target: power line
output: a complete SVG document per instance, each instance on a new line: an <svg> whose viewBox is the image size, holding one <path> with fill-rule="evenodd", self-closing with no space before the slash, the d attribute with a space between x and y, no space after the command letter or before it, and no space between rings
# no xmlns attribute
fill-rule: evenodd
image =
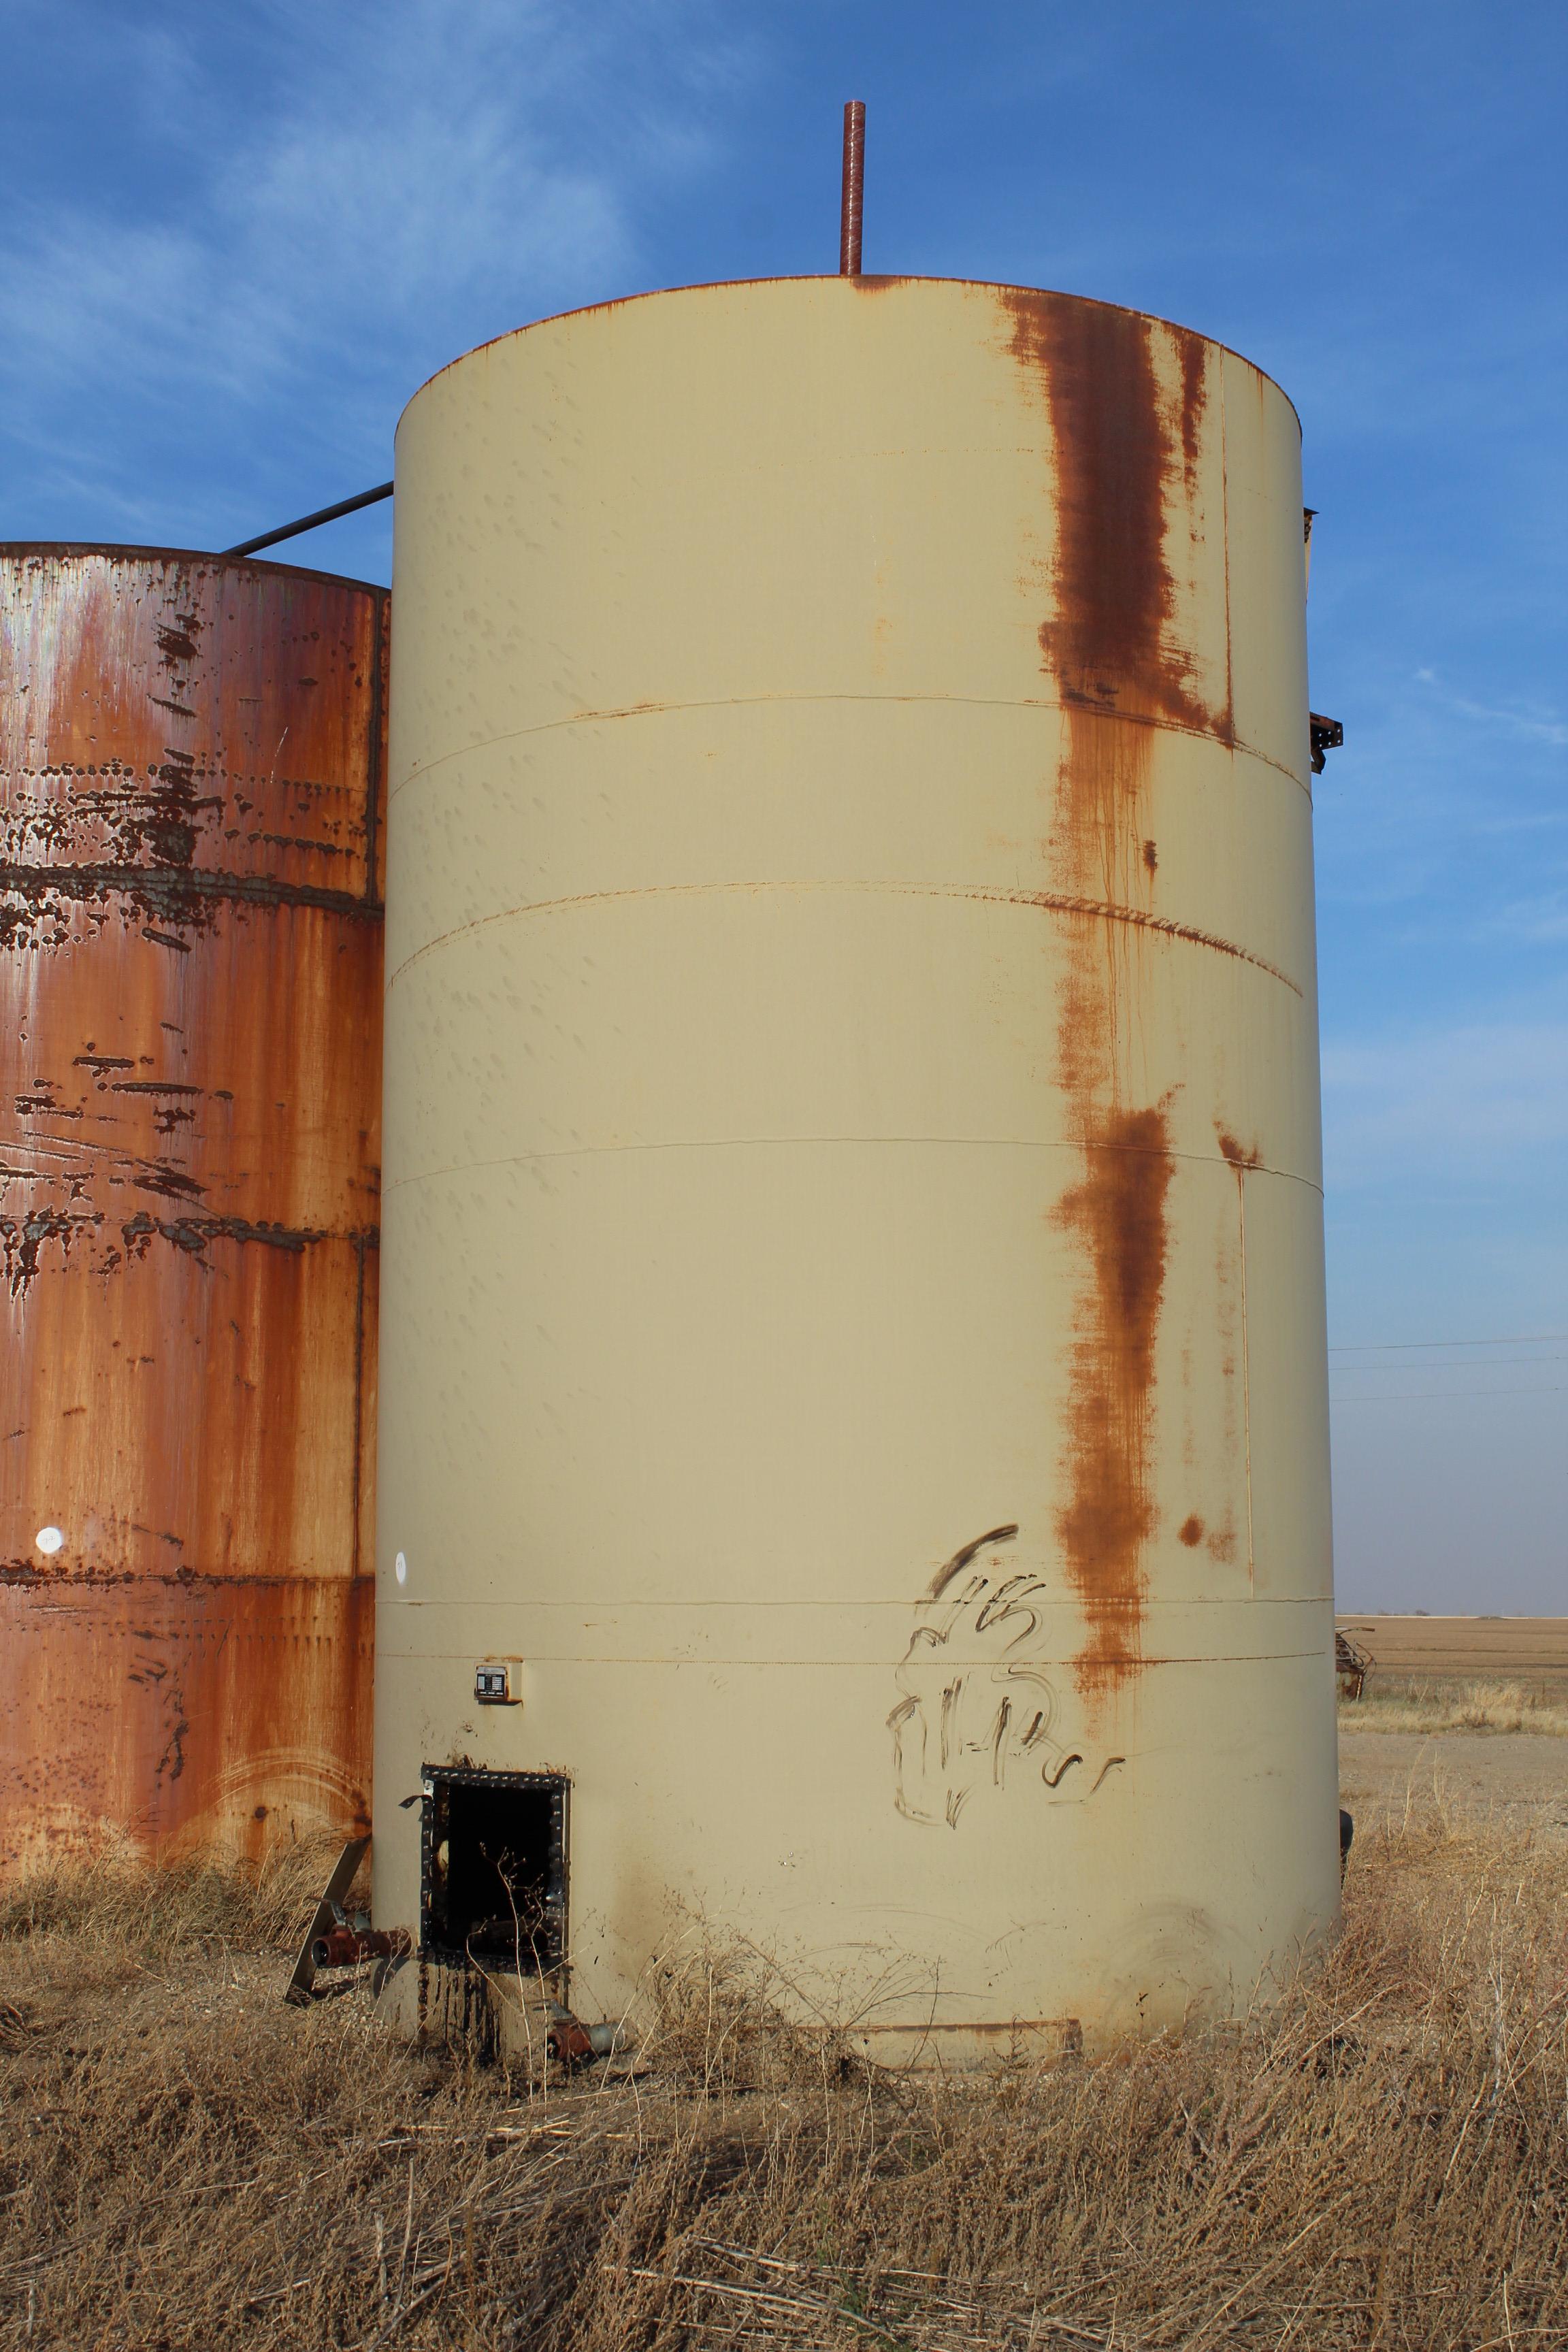
<svg viewBox="0 0 1568 2352"><path fill-rule="evenodd" d="M1387 1365L1345 1365L1331 1369L1331 1377L1338 1378L1352 1372L1375 1374L1390 1370L1418 1369L1428 1371L1434 1369L1488 1369L1555 1363L1568 1361L1568 1356L1549 1355L1531 1358L1452 1358L1436 1365L1429 1363L1418 1368L1409 1368Z"/></svg>
<svg viewBox="0 0 1568 2352"><path fill-rule="evenodd" d="M1337 1406L1353 1402L1359 1405L1373 1402L1407 1402L1435 1399L1462 1399L1500 1397L1542 1396L1568 1393L1568 1387L1524 1388L1504 1391L1389 1392L1382 1395L1354 1394L1330 1399L1331 1411Z"/></svg>
<svg viewBox="0 0 1568 2352"><path fill-rule="evenodd" d="M1568 1340L1568 1332L1534 1335L1506 1335L1502 1338L1473 1340L1465 1339L1402 1343L1363 1343L1353 1346L1331 1347L1328 1351L1331 1355L1338 1354L1410 1351L1447 1347L1488 1347L1509 1344L1547 1344Z"/></svg>

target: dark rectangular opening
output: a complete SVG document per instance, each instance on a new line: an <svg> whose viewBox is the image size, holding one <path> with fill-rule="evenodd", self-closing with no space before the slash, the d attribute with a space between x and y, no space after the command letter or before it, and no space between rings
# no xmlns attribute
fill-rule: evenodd
<svg viewBox="0 0 1568 2352"><path fill-rule="evenodd" d="M566 1951L566 1922L568 1783L563 1776L489 1771L472 1768L426 1767L424 1775L421 1948L428 1956L451 1964L475 1960L488 1967L551 1975L563 1967Z"/></svg>

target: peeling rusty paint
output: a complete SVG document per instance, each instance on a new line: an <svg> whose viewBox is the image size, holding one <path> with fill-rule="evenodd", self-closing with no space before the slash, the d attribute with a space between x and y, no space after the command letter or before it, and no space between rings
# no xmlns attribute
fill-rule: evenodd
<svg viewBox="0 0 1568 2352"><path fill-rule="evenodd" d="M95 929L117 914L123 922L143 916L180 925L187 931L209 926L224 904L313 907L378 924L381 909L353 891L283 882L274 876L212 874L185 866L147 868L122 862L65 864L41 867L13 860L0 862L0 895L24 902L0 908L0 944L59 944L44 931L45 923L68 923L74 910ZM166 942L188 949L191 940L182 936Z"/></svg>
<svg viewBox="0 0 1568 2352"><path fill-rule="evenodd" d="M25 1796L7 1825L0 1868L62 1838L216 1836L252 1851L297 1820L345 1830L366 1810L371 1588L357 1579L372 1499L379 1119L385 593L267 563L75 547L0 549L0 965L6 997L0 1094L0 1265L10 1327L1 1410L16 1435L0 1515L0 1570L16 1664L0 1717L0 1752ZM134 1617L157 1627L158 1673L128 1668ZM129 1695L145 1684L185 1693L173 1716ZM65 1548L45 1564L35 1545L43 1525L62 1529Z"/></svg>

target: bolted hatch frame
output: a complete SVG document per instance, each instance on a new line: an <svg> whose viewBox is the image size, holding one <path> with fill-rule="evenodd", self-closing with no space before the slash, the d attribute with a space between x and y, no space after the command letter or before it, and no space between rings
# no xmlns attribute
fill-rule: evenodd
<svg viewBox="0 0 1568 2352"><path fill-rule="evenodd" d="M424 1765L421 1775L419 1954L422 1958L456 1968L514 1964L520 1971L552 1979L563 1976L568 1965L568 1868L571 1782L565 1774L545 1771L510 1771L464 1765ZM452 1796L471 1792L493 1799L544 1798L542 1853L534 1847L541 1866L531 1874L531 1887L537 1888L537 1918L525 1925L520 1915L514 1921L514 1943L510 1955L489 1942L475 1947L471 1932L456 1937L449 1908L451 1879ZM444 1843L449 1850L444 1869L437 1860Z"/></svg>

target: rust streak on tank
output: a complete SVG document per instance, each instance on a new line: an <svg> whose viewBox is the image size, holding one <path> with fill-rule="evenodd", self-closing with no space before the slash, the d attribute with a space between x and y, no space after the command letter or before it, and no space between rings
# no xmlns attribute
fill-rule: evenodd
<svg viewBox="0 0 1568 2352"><path fill-rule="evenodd" d="M1144 1586L1142 1555L1156 1519L1151 1481L1155 1338L1167 1257L1165 1200L1173 1171L1164 1113L1148 1108L1108 1115L1090 1142L1086 1179L1065 1196L1057 1215L1084 1254L1089 1275L1072 1343L1072 1389L1068 1450L1069 1495L1057 1519L1068 1570L1083 1605L1089 1635L1076 1664L1079 1687L1089 1696L1116 1689L1141 1664Z"/></svg>
<svg viewBox="0 0 1568 2352"><path fill-rule="evenodd" d="M1062 1456L1068 1496L1057 1520L1067 1568L1082 1603L1087 1633L1076 1664L1079 1687L1091 1703L1108 1700L1140 1670L1145 1588L1144 1549L1155 1528L1153 1402L1156 1336L1168 1244L1164 1203L1173 1171L1166 1106L1130 1103L1130 1052L1140 1017L1139 992L1149 984L1139 929L1104 927L1069 939L1058 1006L1057 1067L1085 1157L1085 1177L1061 1202L1057 1223L1074 1240L1081 1266ZM1055 856L1081 887L1124 898L1154 883L1142 854L1142 812L1151 740L1149 730L1069 710L1056 795Z"/></svg>
<svg viewBox="0 0 1568 2352"><path fill-rule="evenodd" d="M1076 1675L1086 1698L1105 1703L1141 1670L1148 1547L1157 1527L1156 1346L1169 1244L1166 1202L1174 1171L1167 1103L1139 1102L1137 1041L1150 974L1144 942L1184 929L1158 910L1159 856L1147 814L1154 740L1163 725L1233 740L1228 681L1219 701L1205 689L1198 624L1184 604L1184 559L1201 528L1199 499L1206 399L1206 352L1201 339L1135 314L1037 292L1002 294L1009 349L1049 421L1045 538L1050 549L1047 609L1037 625L1042 668L1058 690L1065 718L1047 850L1049 890L1127 910L1120 924L1068 940L1058 1005L1058 1070L1084 1158L1084 1173L1055 1213L1081 1262L1061 1454L1065 1490L1057 1532L1086 1621Z"/></svg>
<svg viewBox="0 0 1568 2352"><path fill-rule="evenodd" d="M1007 289L1001 298L1012 323L1011 350L1040 382L1051 418L1055 474L1055 598L1037 628L1044 672L1057 680L1067 704L1154 719L1233 740L1228 693L1217 708L1202 692L1193 646L1183 643L1169 527L1177 482L1184 509L1196 488L1206 394L1205 347L1202 338L1130 311L1024 289ZM1166 393L1156 367L1155 336L1173 339L1181 390Z"/></svg>
<svg viewBox="0 0 1568 2352"><path fill-rule="evenodd" d="M1201 428L1206 396L1205 366L1205 347L1199 336L1178 331L1182 378L1181 414L1182 443L1185 485L1190 494L1196 487L1201 441Z"/></svg>

